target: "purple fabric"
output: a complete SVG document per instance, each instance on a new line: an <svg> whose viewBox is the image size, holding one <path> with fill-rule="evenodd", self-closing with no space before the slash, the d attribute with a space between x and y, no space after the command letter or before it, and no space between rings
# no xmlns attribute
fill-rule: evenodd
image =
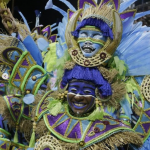
<svg viewBox="0 0 150 150"><path fill-rule="evenodd" d="M68 138L75 138L80 139L81 138L81 134L80 123L78 122L77 124L72 130L68 136Z"/></svg>
<svg viewBox="0 0 150 150"><path fill-rule="evenodd" d="M51 126L64 114L59 114L56 116L48 115L47 118L49 122L49 123Z"/></svg>
<svg viewBox="0 0 150 150"><path fill-rule="evenodd" d="M0 95L4 95L6 93L4 91L0 91Z"/></svg>
<svg viewBox="0 0 150 150"><path fill-rule="evenodd" d="M77 38L78 38L80 29L85 26L87 25L94 26L100 29L104 36L107 37L111 37L109 38L113 39L113 33L110 27L102 20L95 18L87 18L89 19L85 19L81 22L79 24L76 28L75 31L72 32L72 35Z"/></svg>
<svg viewBox="0 0 150 150"><path fill-rule="evenodd" d="M127 12L123 14L120 14L121 19L125 19L129 17L132 17L133 16L135 12L134 11L132 12Z"/></svg>
<svg viewBox="0 0 150 150"><path fill-rule="evenodd" d="M25 59L22 64L24 66L28 66L29 65L26 59Z"/></svg>
<svg viewBox="0 0 150 150"><path fill-rule="evenodd" d="M71 18L74 13L75 12L73 12L69 10L69 18Z"/></svg>
<svg viewBox="0 0 150 150"><path fill-rule="evenodd" d="M144 112L150 117L150 110Z"/></svg>
<svg viewBox="0 0 150 150"><path fill-rule="evenodd" d="M26 106L24 109L24 114L27 116L29 116L29 106Z"/></svg>
<svg viewBox="0 0 150 150"><path fill-rule="evenodd" d="M1 145L1 148L6 149L6 148L7 147L5 143L2 147Z"/></svg>
<svg viewBox="0 0 150 150"><path fill-rule="evenodd" d="M44 150L52 150L49 148L44 148Z"/></svg>
<svg viewBox="0 0 150 150"><path fill-rule="evenodd" d="M15 79L20 79L18 72L15 77Z"/></svg>
<svg viewBox="0 0 150 150"><path fill-rule="evenodd" d="M48 26L42 30L42 32L43 36L46 32L47 34L47 38L49 39L51 35L51 30L50 26Z"/></svg>
<svg viewBox="0 0 150 150"><path fill-rule="evenodd" d="M1 115L0 118L0 128L3 128L3 119Z"/></svg>
<svg viewBox="0 0 150 150"><path fill-rule="evenodd" d="M17 102L12 103L10 99L14 96L7 96L8 101L10 106L11 111L16 120L17 120L20 114L22 106L22 104L18 104Z"/></svg>
<svg viewBox="0 0 150 150"><path fill-rule="evenodd" d="M141 125L144 127L146 133L147 133L150 127L150 123L145 123Z"/></svg>
<svg viewBox="0 0 150 150"><path fill-rule="evenodd" d="M113 0L115 4L116 10L118 10L119 6L119 0Z"/></svg>
<svg viewBox="0 0 150 150"><path fill-rule="evenodd" d="M0 83L0 87L4 87L5 85L6 84Z"/></svg>
<svg viewBox="0 0 150 150"><path fill-rule="evenodd" d="M44 84L43 84L39 87L45 89L48 87Z"/></svg>
<svg viewBox="0 0 150 150"><path fill-rule="evenodd" d="M39 25L37 28L36 26L33 30L34 33L35 29L40 36L41 33L41 27Z"/></svg>
<svg viewBox="0 0 150 150"><path fill-rule="evenodd" d="M95 6L94 2L93 1L95 0L79 0L79 9L82 9L84 5L85 2L89 3Z"/></svg>
<svg viewBox="0 0 150 150"><path fill-rule="evenodd" d="M17 39L21 41L21 38L19 32L17 35Z"/></svg>
<svg viewBox="0 0 150 150"><path fill-rule="evenodd" d="M98 137L99 136L106 135L107 132L109 132L114 129L118 128L118 132L120 127L120 130L122 130L122 127L126 127L126 129L131 128L125 125L120 122L120 124L112 125L106 125L105 128L106 126L105 130L104 130L100 132L94 134L96 135L90 136L92 137L86 136L84 141L87 142ZM94 122L93 123L89 130L87 134L91 134L89 133L93 131L93 126L94 128L95 124L102 123L104 122L98 120Z"/></svg>
<svg viewBox="0 0 150 150"><path fill-rule="evenodd" d="M102 4L103 5L109 1L111 0L104 0Z"/></svg>
<svg viewBox="0 0 150 150"><path fill-rule="evenodd" d="M65 70L65 71L64 75L62 79L61 86L64 87L73 79L89 81L95 84L95 85L100 91L103 97L112 95L112 90L110 85L107 80L104 79L99 70L95 67L85 67L77 65L75 65L75 67L71 70Z"/></svg>
<svg viewBox="0 0 150 150"><path fill-rule="evenodd" d="M53 129L62 135L64 135L70 121L70 119L67 120L59 125L60 126L58 126Z"/></svg>
<svg viewBox="0 0 150 150"><path fill-rule="evenodd" d="M57 35L52 35L49 39L53 42L55 42L57 37Z"/></svg>

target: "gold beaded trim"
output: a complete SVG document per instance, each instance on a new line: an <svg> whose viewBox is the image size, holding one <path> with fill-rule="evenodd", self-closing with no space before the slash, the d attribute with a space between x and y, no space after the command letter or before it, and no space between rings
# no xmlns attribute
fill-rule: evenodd
<svg viewBox="0 0 150 150"><path fill-rule="evenodd" d="M98 66L102 64L111 58L111 55L106 52L107 51L102 51L99 53L98 53L94 56L90 58L88 58L84 57L84 56L79 48L71 48L73 49L69 49L69 52L73 60L74 61L78 64L85 67L93 67Z"/></svg>
<svg viewBox="0 0 150 150"><path fill-rule="evenodd" d="M142 82L141 87L142 94L143 94L146 100L150 102L150 75L147 76L146 75Z"/></svg>

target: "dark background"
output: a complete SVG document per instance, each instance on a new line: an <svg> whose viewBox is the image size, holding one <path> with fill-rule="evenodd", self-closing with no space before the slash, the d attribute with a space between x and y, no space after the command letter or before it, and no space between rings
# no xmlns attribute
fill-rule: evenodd
<svg viewBox="0 0 150 150"><path fill-rule="evenodd" d="M57 23L61 21L62 17L62 15L58 12L52 9L46 10L45 11L45 6L48 0L14 0L14 6L18 6L18 7L20 10L24 15L27 20L28 23L31 29L33 29L35 27L35 23L36 17L34 11L36 10L40 10L41 12L40 24L44 25L44 26L53 24L53 23L57 22ZM66 11L68 9L66 5L58 0L53 0L53 4L57 6ZM16 18L21 21L21 18L17 11L14 10L14 18ZM141 2L149 2L150 0L138 0L135 4L135 5L139 5L143 3ZM72 3L75 8L77 8L77 0L67 0L71 3ZM11 0L8 5L8 7L12 10L13 1ZM4 29L2 24L0 18L0 28L2 28Z"/></svg>

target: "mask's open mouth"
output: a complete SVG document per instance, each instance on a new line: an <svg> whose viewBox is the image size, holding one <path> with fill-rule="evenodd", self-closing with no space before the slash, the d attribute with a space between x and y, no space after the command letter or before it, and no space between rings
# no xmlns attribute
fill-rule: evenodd
<svg viewBox="0 0 150 150"><path fill-rule="evenodd" d="M80 48L82 48L82 52L83 51L86 53L91 53L97 49L92 47L92 46L85 45Z"/></svg>

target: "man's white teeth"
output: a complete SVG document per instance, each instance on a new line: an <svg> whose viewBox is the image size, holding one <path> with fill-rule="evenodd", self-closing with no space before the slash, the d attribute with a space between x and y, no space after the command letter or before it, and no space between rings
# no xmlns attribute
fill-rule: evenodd
<svg viewBox="0 0 150 150"><path fill-rule="evenodd" d="M75 104L75 105L81 107L85 105L83 104L73 103Z"/></svg>

